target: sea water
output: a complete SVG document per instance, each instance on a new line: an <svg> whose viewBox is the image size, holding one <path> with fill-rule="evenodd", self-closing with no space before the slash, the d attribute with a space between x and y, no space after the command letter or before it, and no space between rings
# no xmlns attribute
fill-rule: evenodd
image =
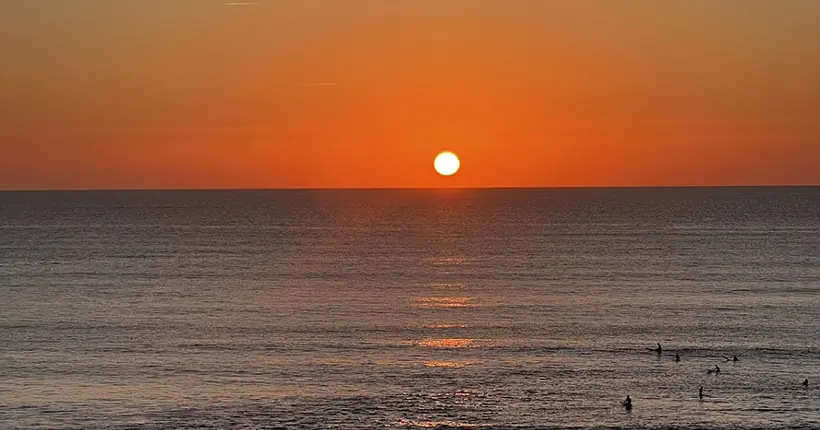
<svg viewBox="0 0 820 430"><path fill-rule="evenodd" d="M820 188L519 189L55 192L0 192L0 429L350 428L818 428L820 419ZM620 405L628 394L634 403L630 412Z"/></svg>

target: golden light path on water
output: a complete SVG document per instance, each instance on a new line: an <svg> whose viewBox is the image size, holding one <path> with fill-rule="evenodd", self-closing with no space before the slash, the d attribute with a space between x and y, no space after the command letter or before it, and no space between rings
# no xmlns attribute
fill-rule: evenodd
<svg viewBox="0 0 820 430"><path fill-rule="evenodd" d="M480 347L474 338L457 335L469 329L469 325L461 319L478 308L485 306L469 294L470 285L462 282L433 282L427 284L428 294L420 294L410 299L410 307L425 310L433 320L421 324L422 328L449 334L450 336L432 336L412 341L412 345L425 350L422 366L443 371L461 372L470 367L480 365L480 361L467 357L454 357L453 354L463 355L459 352ZM395 423L401 427L426 428L470 428L481 427L481 424L457 420L425 419L421 417L407 417ZM465 257L449 255L436 258L430 262L431 266L439 271L448 267L460 266L469 263ZM469 393L455 391L452 396L469 396ZM437 158L436 170L443 175L446 171L440 170ZM459 169L457 164L450 175ZM457 295L451 294L456 290L460 293ZM489 341L481 338L480 342Z"/></svg>
<svg viewBox="0 0 820 430"><path fill-rule="evenodd" d="M466 348L474 346L474 339L464 338L439 338L437 339L425 339L414 343L418 346L430 348Z"/></svg>
<svg viewBox="0 0 820 430"><path fill-rule="evenodd" d="M413 300L420 306L427 308L455 308L476 307L480 305L472 302L473 299L469 297L418 297Z"/></svg>

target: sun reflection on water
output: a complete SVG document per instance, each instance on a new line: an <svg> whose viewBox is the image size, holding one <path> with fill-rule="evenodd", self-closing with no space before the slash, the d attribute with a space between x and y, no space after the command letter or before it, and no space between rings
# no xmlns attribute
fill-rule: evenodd
<svg viewBox="0 0 820 430"><path fill-rule="evenodd" d="M468 260L464 257L451 256L447 257L439 257L434 260L433 263L434 266L452 266L465 264L464 263Z"/></svg>
<svg viewBox="0 0 820 430"><path fill-rule="evenodd" d="M466 284L462 283L445 283L440 282L436 283L432 283L427 285L427 286L432 288L449 289L457 289L466 288L467 286Z"/></svg>
<svg viewBox="0 0 820 430"><path fill-rule="evenodd" d="M432 420L428 421L420 420L412 420L402 419L397 424L402 427L410 427L433 428L470 428L479 427L479 425L451 420Z"/></svg>
<svg viewBox="0 0 820 430"><path fill-rule="evenodd" d="M439 338L435 339L424 339L414 343L418 346L429 348L468 348L474 346L474 339L464 338Z"/></svg>
<svg viewBox="0 0 820 430"><path fill-rule="evenodd" d="M467 297L415 297L414 302L419 306L427 308L468 308L481 306L478 304L473 302L473 298Z"/></svg>
<svg viewBox="0 0 820 430"><path fill-rule="evenodd" d="M470 365L474 365L476 362L468 361L455 361L433 360L429 360L424 362L424 366L427 367L455 368L462 368Z"/></svg>
<svg viewBox="0 0 820 430"><path fill-rule="evenodd" d="M454 324L440 323L438 324L428 324L423 326L424 328L429 329L456 329L467 328L467 324Z"/></svg>

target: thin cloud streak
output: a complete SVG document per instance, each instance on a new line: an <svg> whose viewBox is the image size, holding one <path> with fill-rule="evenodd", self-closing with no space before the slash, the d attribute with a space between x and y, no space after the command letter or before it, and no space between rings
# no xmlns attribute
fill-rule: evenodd
<svg viewBox="0 0 820 430"><path fill-rule="evenodd" d="M329 87L336 86L339 84L335 82L318 82L316 83L308 83L300 85L303 87Z"/></svg>

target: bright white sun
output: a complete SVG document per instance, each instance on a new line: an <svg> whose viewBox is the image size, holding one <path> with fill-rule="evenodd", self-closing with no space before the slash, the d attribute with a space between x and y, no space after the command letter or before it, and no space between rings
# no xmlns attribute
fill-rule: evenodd
<svg viewBox="0 0 820 430"><path fill-rule="evenodd" d="M458 157L454 153L447 151L438 154L434 162L434 169L440 174L444 176L450 176L456 173L460 167L460 162Z"/></svg>

